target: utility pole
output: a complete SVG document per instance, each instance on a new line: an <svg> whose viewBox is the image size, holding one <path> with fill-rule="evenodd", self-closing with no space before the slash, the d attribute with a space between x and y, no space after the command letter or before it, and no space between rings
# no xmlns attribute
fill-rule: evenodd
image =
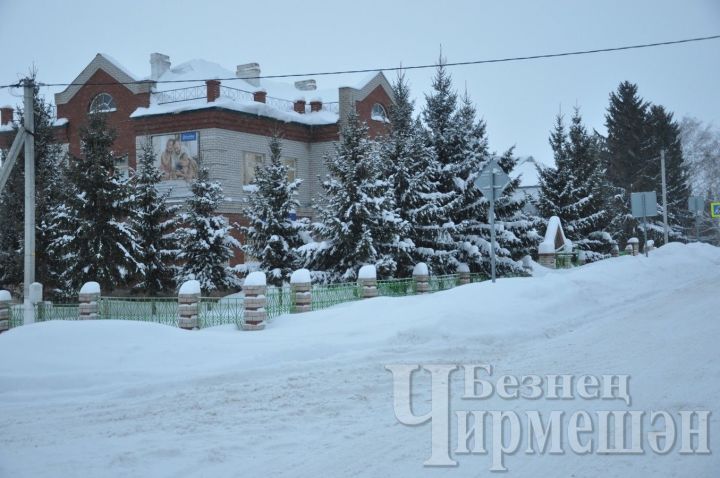
<svg viewBox="0 0 720 478"><path fill-rule="evenodd" d="M35 318L34 309L30 296L30 286L35 280L35 169L34 120L34 80L27 78L23 81L24 87L24 112L23 119L25 131L25 175L24 179L25 185L24 208L24 286L23 290L24 304L24 324L33 323Z"/></svg>
<svg viewBox="0 0 720 478"><path fill-rule="evenodd" d="M667 196L666 179L665 156L665 149L661 149L661 167L662 189L663 216L664 238L664 244L667 244L669 241L669 230L667 216Z"/></svg>

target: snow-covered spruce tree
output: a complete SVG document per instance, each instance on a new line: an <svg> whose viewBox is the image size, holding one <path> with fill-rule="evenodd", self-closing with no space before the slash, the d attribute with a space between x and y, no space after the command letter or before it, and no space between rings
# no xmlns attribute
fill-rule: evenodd
<svg viewBox="0 0 720 478"><path fill-rule="evenodd" d="M154 166L155 156L149 137L145 139L139 152L137 172L132 180L135 187L130 223L136 234L136 241L140 247L136 257L137 261L143 265L143 269L134 281L133 290L151 296L166 293L174 289L175 263L179 253L177 238L175 231L179 225L177 213L180 207L168 205L167 200L170 191L162 193L157 189L163 174Z"/></svg>
<svg viewBox="0 0 720 478"><path fill-rule="evenodd" d="M299 264L297 249L304 244L301 235L307 225L305 220L291 220L290 214L298 209L299 204L296 194L302 180L288 181L288 169L281 161L282 152L280 138L276 133L269 143L270 155L268 164L262 167L256 167L254 183L248 188L247 206L244 210L244 214L248 219L248 226L242 228L245 238L242 248L244 253L259 260L259 270L266 272L268 285L281 286L289 281L291 273Z"/></svg>
<svg viewBox="0 0 720 478"><path fill-rule="evenodd" d="M44 285L50 295L57 286L58 276L65 267L59 257L49 253L48 249L51 239L48 234L50 212L60 200L63 183L64 166L66 155L61 146L56 142L53 131L54 114L51 106L39 94L39 87L35 86L34 93L36 212L36 232L35 243L36 265L36 280ZM0 200L0 287L18 287L23 280L24 230L24 166L23 151L22 148ZM24 121L24 112L20 109L20 124Z"/></svg>
<svg viewBox="0 0 720 478"><path fill-rule="evenodd" d="M299 249L308 267L316 271L322 271L329 282L355 281L359 267L368 264L376 265L379 278L393 277L398 267L394 257L408 245L402 241L400 232L405 226L396 213L394 194L389 180L384 178L377 147L368 137L368 127L358 119L356 112L351 112L341 133L341 142L337 145L335 154L326 157L326 165L330 174L323 183L324 195L316 205L320 220L312 225L314 235L320 241L304 245Z"/></svg>
<svg viewBox="0 0 720 478"><path fill-rule="evenodd" d="M97 281L105 293L119 286L126 285L130 278L142 270L144 266L136 258L140 251L135 232L127 220L131 212L132 198L127 180L121 177L115 167L117 156L111 149L117 134L107 126L105 115L100 112L88 115L88 124L80 130L81 154L77 157L71 157L67 170L64 202L52 210L51 231L54 238L52 245L53 251L67 261L67 265L61 276L66 294L75 294L84 282L92 280Z"/></svg>
<svg viewBox="0 0 720 478"><path fill-rule="evenodd" d="M687 206L690 193L690 181L688 166L684 158L679 126L673 118L673 114L660 105L651 105L648 115L648 129L651 141L647 168L654 174L654 184L649 190L657 190L659 211L658 215L648 220L648 237L654 240L656 245L662 244L664 237L662 217L662 183L660 161L661 150L665 149L666 178L668 209L669 241L687 241L687 231L692 222Z"/></svg>
<svg viewBox="0 0 720 478"><path fill-rule="evenodd" d="M461 156L461 147L457 140L457 95L453 89L451 78L443 65L444 61L441 57L432 84L433 91L426 96L426 104L421 114L425 128L425 142L431 153L429 171L436 175L433 179L436 186L435 202L433 212L436 223L432 231L434 240L431 259L428 264L434 274L454 273L458 267L457 252L457 225L454 221L457 212L464 200L458 197L454 174L455 163ZM461 182L465 178L459 178Z"/></svg>
<svg viewBox="0 0 720 478"><path fill-rule="evenodd" d="M408 225L406 236L407 249L399 250L396 256L398 278L412 276L413 266L419 262L432 263L434 254L439 221L437 204L438 196L436 178L440 175L436 168L437 162L432 160L432 152L425 145L422 126L418 120L413 118L414 105L410 97L410 90L403 74L400 74L393 86L394 102L389 111L391 126L389 134L382 141L380 154L386 177L391 178L397 212L401 220Z"/></svg>
<svg viewBox="0 0 720 478"><path fill-rule="evenodd" d="M220 183L210 181L207 168L200 168L197 177L191 184L192 195L187 201L187 212L181 215L183 226L176 231L180 253L178 257L181 261L176 278L178 284L188 280L199 280L203 294L240 287L241 283L234 268L229 266L228 262L234 255L233 248L240 248L240 244L231 234L233 228L223 216L214 214L224 196Z"/></svg>
<svg viewBox="0 0 720 478"><path fill-rule="evenodd" d="M578 108L575 108L569 133L566 133L562 115L557 115L555 128L551 133L549 141L554 154L555 166L543 168L540 172L540 193L536 203L539 212L546 221L553 216L557 216L561 219L564 231L569 239L582 250L586 251L586 259L590 261L601 259L610 253L612 241L609 233L605 230L609 222L604 180L605 170L595 141L585 128Z"/></svg>
<svg viewBox="0 0 720 478"><path fill-rule="evenodd" d="M620 189L623 198L612 202L611 214L612 220L610 227L614 238L623 243L632 236L637 234L637 222L630 213L630 202L631 192L648 191L654 187L652 170L647 170L647 160L650 156L650 142L647 127L647 103L639 97L637 85L624 81L618 87L618 91L610 94L610 102L606 116L607 137L606 141L607 167L607 178L611 184Z"/></svg>

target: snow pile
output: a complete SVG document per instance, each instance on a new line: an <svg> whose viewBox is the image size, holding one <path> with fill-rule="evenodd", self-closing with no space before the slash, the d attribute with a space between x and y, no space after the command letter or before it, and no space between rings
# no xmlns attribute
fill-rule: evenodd
<svg viewBox="0 0 720 478"><path fill-rule="evenodd" d="M297 270L296 270L291 274L290 281L291 284L306 283L311 283L311 272L307 269L302 268Z"/></svg>
<svg viewBox="0 0 720 478"><path fill-rule="evenodd" d="M630 374L631 410L694 410L720 409L720 370L716 361L720 322L715 320L720 304L720 249L704 245L670 243L648 258L623 256L568 270L548 271L542 276L476 283L433 294L398 298L383 297L341 305L325 310L275 318L262 333L244 333L229 325L191 332L157 324L131 321L51 321L20 327L0 335L0 475L21 477L230 476L357 476L425 477L487 475L491 457L487 455L454 455L460 467L423 468L430 451L430 424L411 428L398 424L393 412L393 385L384 365L396 363L492 363L494 381L504 374ZM504 459L511 477L566 476L601 477L714 476L720 467L720 454L681 455L676 447L667 457L652 453L618 456L599 454L526 455L524 440L518 452ZM461 374L451 376L453 410L539 410L545 420L551 410L562 410L566 416L578 410L626 409L623 401L583 400L503 400L497 397L471 402L464 400ZM414 414L430 411L429 378L425 372L413 384ZM710 418L710 437L720 434L720 423Z"/></svg>
<svg viewBox="0 0 720 478"><path fill-rule="evenodd" d="M199 281L195 280L189 280L184 282L181 286L179 290L179 294L188 295L196 295L201 293L201 285Z"/></svg>
<svg viewBox="0 0 720 478"><path fill-rule="evenodd" d="M413 269L413 276L421 275L419 276L425 276L429 275L428 267L426 263L420 262L415 265Z"/></svg>
<svg viewBox="0 0 720 478"><path fill-rule="evenodd" d="M359 270L358 275L358 279L376 279L377 277L376 267L373 265L363 265Z"/></svg>
<svg viewBox="0 0 720 478"><path fill-rule="evenodd" d="M11 301L12 299L11 294L9 291L5 290L0 290L0 301Z"/></svg>
<svg viewBox="0 0 720 478"><path fill-rule="evenodd" d="M91 281L89 282L84 283L80 290L80 294L100 294L101 291L100 286L98 282Z"/></svg>
<svg viewBox="0 0 720 478"><path fill-rule="evenodd" d="M260 271L255 271L248 274L243 283L243 287L250 286L266 286L266 276L264 272Z"/></svg>

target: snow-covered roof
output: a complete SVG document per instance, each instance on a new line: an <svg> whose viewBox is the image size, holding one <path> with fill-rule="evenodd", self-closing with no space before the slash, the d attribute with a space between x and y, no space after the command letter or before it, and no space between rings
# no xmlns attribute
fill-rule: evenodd
<svg viewBox="0 0 720 478"><path fill-rule="evenodd" d="M536 161L532 156L529 156L521 160L520 160L513 170L512 173L513 178L520 177L520 187L524 188L537 187L539 186L539 178L537 168L538 165Z"/></svg>
<svg viewBox="0 0 720 478"><path fill-rule="evenodd" d="M135 118L163 114L171 114L210 108L222 108L262 116L271 117L286 122L295 122L312 125L335 124L338 120L338 114L330 111L311 112L302 114L289 110L282 110L265 103L250 101L239 101L228 98L220 98L213 102L208 103L205 98L164 104L153 103L147 108L142 107L135 110L130 117Z"/></svg>
<svg viewBox="0 0 720 478"><path fill-rule="evenodd" d="M264 78L257 79L257 86L246 80L237 77L236 73L216 63L201 59L193 59L172 67L158 78L155 91L163 91L194 86L205 86L204 79L224 79L222 85L252 92L263 90L271 97L292 101L303 99L309 102L316 99L327 103L338 102L338 88L307 90L302 90L297 88L294 81L290 83L286 83ZM197 82L177 83L161 83L169 81L176 81L201 80ZM296 80L301 81L302 77Z"/></svg>

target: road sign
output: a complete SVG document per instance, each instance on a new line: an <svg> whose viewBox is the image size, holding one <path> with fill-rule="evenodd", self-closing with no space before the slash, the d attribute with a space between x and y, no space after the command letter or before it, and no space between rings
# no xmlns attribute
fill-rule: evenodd
<svg viewBox="0 0 720 478"><path fill-rule="evenodd" d="M711 217L716 218L720 218L720 202L712 202L710 203L711 211Z"/></svg>
<svg viewBox="0 0 720 478"><path fill-rule="evenodd" d="M511 182L510 178L502 169L494 158L487 163L474 183L474 184L483 194L486 197L492 201L498 198L502 192L502 190ZM493 195L493 190L495 194Z"/></svg>
<svg viewBox="0 0 720 478"><path fill-rule="evenodd" d="M489 218L491 233L491 245L490 249L491 263L491 279L494 284L496 275L496 265L495 248L496 242L495 219L495 201L501 194L505 187L510 183L510 179L500 166L494 157L485 165L480 174L473 184L490 200Z"/></svg>
<svg viewBox="0 0 720 478"><path fill-rule="evenodd" d="M648 192L633 192L631 195L631 205L632 215L637 218L652 217L657 215L657 196L655 191Z"/></svg>
<svg viewBox="0 0 720 478"><path fill-rule="evenodd" d="M699 196L690 196L688 202L688 209L691 213L695 214L699 214L703 211L705 202L703 198Z"/></svg>

